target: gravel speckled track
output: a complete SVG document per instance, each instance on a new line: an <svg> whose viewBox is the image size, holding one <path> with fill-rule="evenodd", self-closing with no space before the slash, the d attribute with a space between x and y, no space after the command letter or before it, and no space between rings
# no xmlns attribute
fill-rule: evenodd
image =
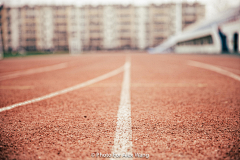
<svg viewBox="0 0 240 160"><path fill-rule="evenodd" d="M233 79L214 72L186 65L186 60L189 59L210 64L216 64L219 59L218 65L239 66L240 62L238 58L211 56L175 56L160 55L152 56L132 56L132 118L133 140L133 152L148 153L152 159L239 159L240 157L239 146L240 127L239 123L240 111L240 82ZM240 69L239 67L234 69Z"/></svg>
<svg viewBox="0 0 240 160"><path fill-rule="evenodd" d="M188 59L217 66L240 76L240 58L231 56L195 55L184 55L108 54L97 55L92 54L81 56L61 56L57 57L53 56L12 59L2 60L0 64L1 76L7 75L13 72L63 63L67 63L67 67L62 69L22 76L6 80L0 82L0 107L4 107L9 105L45 95L87 81L116 69L124 65L126 56L131 56L131 85L130 89L131 97L132 149L135 159L146 159L144 158L135 158L135 153L148 154L150 159L239 159L240 137L239 119L240 115L240 82L229 77L208 70L187 65ZM0 159L97 159L91 157L91 153L111 154L113 148L117 122L117 117L120 100L123 77L123 72L112 77L77 90L35 103L22 106L0 113Z"/></svg>

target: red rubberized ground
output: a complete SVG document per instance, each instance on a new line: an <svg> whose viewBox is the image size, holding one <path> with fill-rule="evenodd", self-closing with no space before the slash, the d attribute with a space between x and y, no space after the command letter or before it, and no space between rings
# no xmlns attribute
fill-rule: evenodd
<svg viewBox="0 0 240 160"><path fill-rule="evenodd" d="M151 159L240 159L240 153L240 82L224 75L207 70L187 65L188 59L214 65L231 72L240 75L240 58L236 56L218 55L172 55L124 54L93 54L78 56L49 56L9 59L5 59L0 62L0 76L7 75L13 72L58 64L66 62L68 67L52 71L21 76L16 78L0 81L0 108L5 107L12 104L32 99L81 83L107 73L124 65L126 56L131 56L131 110L133 149L133 153L149 154ZM121 92L121 87L123 79L123 72L115 76L80 89L35 103L0 112L0 159L97 159L91 157L91 153L97 153L110 154L113 146L117 120L117 115Z"/></svg>

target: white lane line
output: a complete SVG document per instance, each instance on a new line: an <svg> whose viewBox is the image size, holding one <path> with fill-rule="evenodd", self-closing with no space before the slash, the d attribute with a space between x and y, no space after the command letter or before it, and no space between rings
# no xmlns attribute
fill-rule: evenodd
<svg viewBox="0 0 240 160"><path fill-rule="evenodd" d="M217 67L224 69L228 71L230 71L234 73L240 74L240 70L235 69L226 67L218 66Z"/></svg>
<svg viewBox="0 0 240 160"><path fill-rule="evenodd" d="M232 78L238 81L240 81L240 76L237 75L233 73L220 68L213 65L208 64L195 61L188 61L188 65L201 68L213 71L221 74Z"/></svg>
<svg viewBox="0 0 240 160"><path fill-rule="evenodd" d="M124 74L122 86L120 103L118 112L117 117L117 124L114 142L114 145L112 149L112 154L112 159L118 159L120 158L113 157L113 155L117 155L115 154L121 155L121 159L126 159L124 158L123 158L123 154L126 154L131 155L132 153L132 138L131 119L131 110L130 91L130 70L131 64L129 59L128 59L124 67ZM125 158L128 159L128 160L133 158Z"/></svg>
<svg viewBox="0 0 240 160"><path fill-rule="evenodd" d="M26 71L18 71L11 74L5 75L0 77L0 81L1 81L14 78L27 75L38 73L51 71L60 69L65 68L67 67L67 63L60 63L60 64L49 66L37 68L25 70Z"/></svg>
<svg viewBox="0 0 240 160"><path fill-rule="evenodd" d="M22 102L11 105L6 107L0 108L0 112L1 112L12 109L16 107L17 107L25 105L36 102L40 101L57 96L72 91L79 89L100 81L111 77L116 75L122 72L124 68L123 69L123 66L119 68L103 75L87 81L71 87L58 91L48 94L47 95L36 98Z"/></svg>

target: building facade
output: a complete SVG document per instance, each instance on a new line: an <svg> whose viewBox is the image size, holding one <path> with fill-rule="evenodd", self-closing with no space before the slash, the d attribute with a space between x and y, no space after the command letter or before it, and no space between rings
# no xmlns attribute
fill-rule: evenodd
<svg viewBox="0 0 240 160"><path fill-rule="evenodd" d="M240 36L239 38L240 32L240 6L235 6L237 7L230 8L220 13L213 18L207 18L200 21L189 27L180 34L174 35L176 36L171 37L163 43L156 47L148 50L151 54L164 53L171 53L173 52L178 53L191 54L195 53L200 54L220 54L222 53L227 54L231 53L232 54L240 54ZM183 17L183 24L187 25L194 19L190 16L186 17ZM193 12L192 8L190 12Z"/></svg>
<svg viewBox="0 0 240 160"><path fill-rule="evenodd" d="M1 8L1 13L2 47L4 51L19 51L23 50L32 51L36 50L51 51L60 51L64 50L73 53L77 53L83 50L100 50L133 49L138 49L142 50L159 45L169 37L178 33L185 29L189 25L205 17L205 6L198 3L194 3L190 4L186 3L169 3L159 5L152 4L147 6L119 5L101 5L95 6L87 5L78 7L74 6L25 6L17 7L5 6Z"/></svg>

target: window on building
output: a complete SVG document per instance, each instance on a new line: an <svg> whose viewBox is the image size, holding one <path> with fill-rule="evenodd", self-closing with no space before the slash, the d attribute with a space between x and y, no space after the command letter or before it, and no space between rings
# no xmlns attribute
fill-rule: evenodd
<svg viewBox="0 0 240 160"><path fill-rule="evenodd" d="M90 30L90 33L100 33L100 30Z"/></svg>
<svg viewBox="0 0 240 160"><path fill-rule="evenodd" d="M130 32L130 30L128 29L121 29L120 32L125 33Z"/></svg>
<svg viewBox="0 0 240 160"><path fill-rule="evenodd" d="M26 26L33 27L35 26L35 23L26 23Z"/></svg>
<svg viewBox="0 0 240 160"><path fill-rule="evenodd" d="M206 45L213 44L213 40L211 35L210 35L203 37L190 40L181 42L178 42L177 45L180 46L187 45L187 46L191 45L189 46L196 45Z"/></svg>
<svg viewBox="0 0 240 160"><path fill-rule="evenodd" d="M35 39L37 38L27 38L26 40L27 42L31 42L32 40L32 42L37 40Z"/></svg>

